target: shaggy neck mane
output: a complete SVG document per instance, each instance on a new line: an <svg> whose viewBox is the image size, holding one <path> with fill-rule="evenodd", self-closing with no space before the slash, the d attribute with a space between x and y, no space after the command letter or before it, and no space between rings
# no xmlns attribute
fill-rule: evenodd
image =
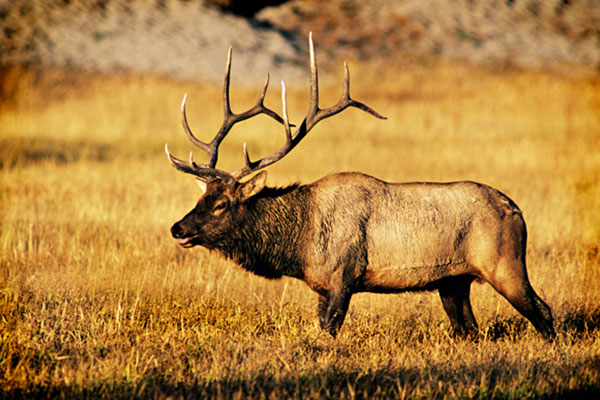
<svg viewBox="0 0 600 400"><path fill-rule="evenodd" d="M284 276L302 278L300 247L303 240L303 233L309 214L308 200L309 192L306 187L295 184L284 188L272 188L266 187L259 193L248 200L245 207L240 208L239 219L240 223L232 233L229 240L222 241L219 245L220 251L246 269L258 275L274 279Z"/></svg>

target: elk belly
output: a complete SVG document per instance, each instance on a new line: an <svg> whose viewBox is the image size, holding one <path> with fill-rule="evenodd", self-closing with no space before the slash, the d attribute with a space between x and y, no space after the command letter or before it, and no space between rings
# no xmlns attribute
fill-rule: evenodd
<svg viewBox="0 0 600 400"><path fill-rule="evenodd" d="M437 287L437 282L446 277L462 275L467 273L468 267L464 261L457 261L449 260L446 264L430 265L412 266L400 265L395 266L387 265L368 265L364 274L361 290L366 292L385 293L394 293L406 291L432 290Z"/></svg>
<svg viewBox="0 0 600 400"><path fill-rule="evenodd" d="M410 290L426 290L434 288L437 281L446 277L459 275L467 273L467 269L465 253L465 238L468 226L446 216L439 218L440 223L420 224L412 223L394 224L386 223L371 227L369 231L368 254L368 261L363 280L366 291L383 292L394 292Z"/></svg>

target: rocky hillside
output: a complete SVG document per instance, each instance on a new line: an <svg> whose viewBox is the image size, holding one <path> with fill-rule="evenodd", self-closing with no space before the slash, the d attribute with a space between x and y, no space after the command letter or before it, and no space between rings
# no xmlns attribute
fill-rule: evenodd
<svg viewBox="0 0 600 400"><path fill-rule="evenodd" d="M332 0L327 2L315 0L265 0L254 2L230 0L57 0L45 1L23 0L0 0L0 65L32 64L45 66L72 67L98 71L132 71L165 74L184 79L221 80L227 48L231 42L234 47L233 75L242 79L262 80L267 70L276 79L294 80L305 75L305 38L310 29L315 32L322 56L340 56L367 59L401 59L407 54L431 54L473 62L548 68L576 65L598 67L600 63L600 0L373 0L366 2L355 0Z"/></svg>
<svg viewBox="0 0 600 400"><path fill-rule="evenodd" d="M272 23L277 28L305 34L311 29L317 34L321 43L338 52L349 53L362 58L385 57L397 57L403 52L433 54L480 63L498 63L529 67L552 67L560 65L600 65L600 0L372 0L368 2L345 0L333 0L325 2L317 0L293 0L281 6L266 9L257 14L256 19Z"/></svg>
<svg viewBox="0 0 600 400"><path fill-rule="evenodd" d="M48 66L73 67L102 71L132 71L165 74L185 79L197 79L222 80L228 45L234 46L234 74L242 73L248 78L263 80L267 70L278 76L285 68L288 75L298 76L298 51L294 43L275 29L262 26L253 20L235 15L197 1L166 0L162 1L134 0L71 0L59 1L1 0L0 15L2 29L0 41L0 64L34 63Z"/></svg>

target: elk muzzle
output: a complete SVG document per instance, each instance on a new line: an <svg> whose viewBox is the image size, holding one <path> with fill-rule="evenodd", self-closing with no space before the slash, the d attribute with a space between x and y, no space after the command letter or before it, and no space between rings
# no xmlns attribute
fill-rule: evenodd
<svg viewBox="0 0 600 400"><path fill-rule="evenodd" d="M171 233L174 239L179 239L179 245L185 248L189 248L197 245L196 240L199 239L199 235L195 234L190 234L186 232L180 221L174 224L171 228Z"/></svg>

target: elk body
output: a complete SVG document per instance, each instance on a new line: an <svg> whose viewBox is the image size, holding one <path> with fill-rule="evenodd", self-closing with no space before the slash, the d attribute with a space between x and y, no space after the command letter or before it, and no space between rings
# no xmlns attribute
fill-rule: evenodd
<svg viewBox="0 0 600 400"><path fill-rule="evenodd" d="M229 103L230 48L223 91L225 116L221 130L210 143L201 142L190 132L185 113L185 97L182 108L184 130L192 142L208 153L209 164L201 164L176 158L166 149L170 161L177 169L196 176L205 191L194 209L172 227L171 232L183 247L201 246L218 251L251 272L269 278L288 276L303 280L319 296L318 311L321 327L335 337L344 320L352 295L358 292L394 293L409 291L438 290L445 310L457 335L464 336L478 329L469 300L471 283L475 280L486 281L508 300L547 340L555 336L551 310L535 292L528 279L525 260L527 233L522 213L515 203L502 193L488 186L473 182L433 183L390 183L359 173L339 173L329 175L311 184L272 188L266 186L266 171L261 171L245 181L241 179L279 160L295 147L317 122L350 107L357 107L379 118L384 118L367 106L350 98L347 65L343 95L336 105L326 109L318 108L318 85L316 61L311 37L310 44L311 96L308 114L293 134L288 119L283 82L283 118L263 105L268 79L256 105L244 113L232 114ZM286 143L274 153L262 159L251 161L244 145L246 164L235 172L229 173L216 168L218 146L234 124L263 112L284 125Z"/></svg>

